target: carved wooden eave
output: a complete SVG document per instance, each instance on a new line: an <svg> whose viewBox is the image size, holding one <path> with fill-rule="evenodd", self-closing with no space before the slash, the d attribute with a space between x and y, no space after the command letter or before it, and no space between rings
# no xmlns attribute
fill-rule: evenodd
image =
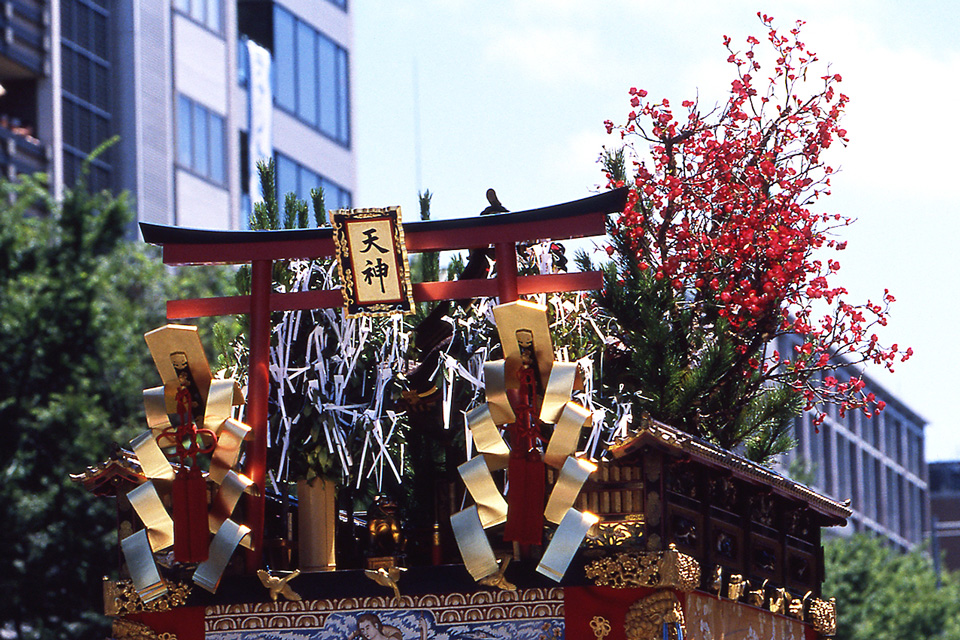
<svg viewBox="0 0 960 640"><path fill-rule="evenodd" d="M113 453L109 459L96 465L87 467L82 473L69 475L71 480L80 484L87 490L95 495L112 497L117 495L119 486L121 494L129 490L130 485L137 486L145 482L147 478L142 474L140 465L132 452L118 448Z"/></svg>
<svg viewBox="0 0 960 640"><path fill-rule="evenodd" d="M822 517L822 526L843 526L852 513L850 508L772 470L670 426L654 421L648 421L637 433L610 446L609 450L616 459L628 458L644 446L651 446L683 456L699 463L723 470L747 481L766 486L779 495L802 501Z"/></svg>

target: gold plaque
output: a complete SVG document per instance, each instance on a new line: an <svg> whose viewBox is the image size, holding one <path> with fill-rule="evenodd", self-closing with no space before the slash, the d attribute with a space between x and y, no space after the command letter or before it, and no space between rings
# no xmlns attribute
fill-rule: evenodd
<svg viewBox="0 0 960 640"><path fill-rule="evenodd" d="M410 279L401 216L399 206L383 209L358 209L337 211L332 216L336 253L342 284L342 289L348 317L363 315L383 315L395 313L411 314L415 310Z"/></svg>

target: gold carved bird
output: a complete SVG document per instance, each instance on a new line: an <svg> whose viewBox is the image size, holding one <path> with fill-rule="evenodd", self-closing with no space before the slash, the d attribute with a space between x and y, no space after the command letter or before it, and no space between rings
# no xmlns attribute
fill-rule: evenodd
<svg viewBox="0 0 960 640"><path fill-rule="evenodd" d="M395 598L399 600L400 594L397 584L403 571L407 568L393 567L386 569L382 567L376 570L365 570L364 572L367 577L380 585L389 587L393 590Z"/></svg>
<svg viewBox="0 0 960 640"><path fill-rule="evenodd" d="M492 587L496 587L502 590L514 591L518 588L513 584L506 580L505 575L505 571L511 560L511 556L505 556L500 561L498 571L479 580L479 584Z"/></svg>
<svg viewBox="0 0 960 640"><path fill-rule="evenodd" d="M295 570L291 573L282 577L274 576L265 570L259 569L257 574L263 586L267 588L273 601L278 601L278 595L283 595L287 600L296 601L301 601L302 597L290 587L288 583L300 574L300 570Z"/></svg>
<svg viewBox="0 0 960 640"><path fill-rule="evenodd" d="M712 576L708 587L710 591L718 595L721 593L723 580L723 566L717 565Z"/></svg>

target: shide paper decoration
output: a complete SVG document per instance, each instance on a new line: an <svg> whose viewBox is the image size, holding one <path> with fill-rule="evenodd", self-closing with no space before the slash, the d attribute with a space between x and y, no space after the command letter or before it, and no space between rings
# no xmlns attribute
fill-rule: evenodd
<svg viewBox="0 0 960 640"><path fill-rule="evenodd" d="M297 478L290 458L296 449L322 448L338 462L340 481L356 487L371 477L380 492L385 474L392 474L399 484L402 477L402 456L397 460L401 415L388 409L390 385L403 366L408 344L399 313L385 319L364 315L350 317L339 309L320 309L309 311L287 311L273 329L277 344L270 349L270 375L277 402L278 424L270 443L280 450L279 463L270 476L277 483ZM308 291L312 286L330 289L336 285L336 266L333 262L293 261L288 267L293 273L287 292ZM323 420L307 441L298 441L295 428L302 417L303 398ZM358 376L366 375L370 366L376 367L370 384L358 390L354 382Z"/></svg>
<svg viewBox="0 0 960 640"><path fill-rule="evenodd" d="M598 520L596 516L572 508L585 479L597 468L591 461L574 457L579 435L592 414L570 398L579 381L577 363L555 362L545 306L522 300L497 306L493 311L505 359L485 363L484 372L487 402L467 414L467 421L478 454L458 468L475 505L451 516L452 525L465 565L476 581L498 572L497 562L484 530L505 523L504 539L527 545L538 545L542 542L544 518L559 525L541 559L536 571L559 582L588 530ZM561 470L544 511L545 464ZM506 500L497 489L491 471L507 469L509 482ZM542 455L542 424L554 424L553 432ZM512 448L507 446L499 430L505 425L510 434Z"/></svg>
<svg viewBox="0 0 960 640"><path fill-rule="evenodd" d="M198 563L192 580L212 593L216 590L223 571L237 545L251 546L250 529L229 519L241 495L254 490L252 480L232 470L239 458L241 444L250 430L248 426L232 418L233 407L243 403L239 387L232 379L214 379L194 326L168 325L144 335L164 385L143 391L148 430L130 442L148 481L126 495L146 528L122 540L121 544L136 589L145 603L157 598L168 592L152 555L173 546L176 561L187 564ZM205 480L197 459L200 454L210 454L209 470ZM168 514L160 494L172 494L173 517ZM218 486L210 505L207 499L208 481ZM178 458L177 471L170 462L168 455Z"/></svg>

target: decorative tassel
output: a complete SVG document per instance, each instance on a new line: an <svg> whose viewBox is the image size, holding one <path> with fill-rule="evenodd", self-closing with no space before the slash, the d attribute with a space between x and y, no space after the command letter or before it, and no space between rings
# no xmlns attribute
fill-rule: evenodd
<svg viewBox="0 0 960 640"><path fill-rule="evenodd" d="M180 468L173 482L174 555L177 561L183 563L199 563L207 560L209 537L207 510L207 496L206 485L199 467L194 466L187 468Z"/></svg>
<svg viewBox="0 0 960 640"><path fill-rule="evenodd" d="M524 545L541 545L542 541L544 522L545 466L542 460L537 459L535 453L528 457L511 457L509 461L508 476L510 482L507 497L508 506L506 526L504 530L504 540L514 541Z"/></svg>

